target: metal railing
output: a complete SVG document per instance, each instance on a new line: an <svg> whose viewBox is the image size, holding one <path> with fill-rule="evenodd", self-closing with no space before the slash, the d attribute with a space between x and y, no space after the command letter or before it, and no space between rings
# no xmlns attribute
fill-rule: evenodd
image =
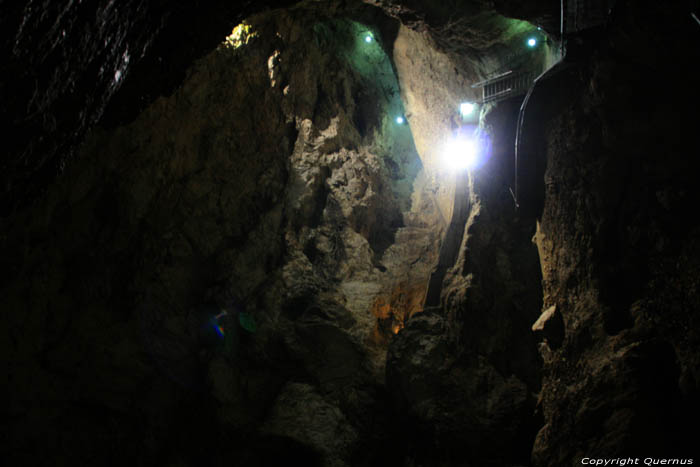
<svg viewBox="0 0 700 467"><path fill-rule="evenodd" d="M526 92L533 80L534 74L531 70L522 70L518 71L510 70L472 85L472 88L482 88L482 96L481 103L496 102Z"/></svg>

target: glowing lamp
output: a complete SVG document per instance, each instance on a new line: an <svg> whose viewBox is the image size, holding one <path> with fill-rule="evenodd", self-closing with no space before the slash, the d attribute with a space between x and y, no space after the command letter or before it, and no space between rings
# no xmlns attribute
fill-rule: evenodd
<svg viewBox="0 0 700 467"><path fill-rule="evenodd" d="M455 137L444 145L443 152L443 164L448 168L456 171L473 168L477 164L478 146L475 140L466 136L461 135Z"/></svg>
<svg viewBox="0 0 700 467"><path fill-rule="evenodd" d="M460 104L460 113L462 117L465 117L471 114L475 110L476 106L474 103L466 102Z"/></svg>
<svg viewBox="0 0 700 467"><path fill-rule="evenodd" d="M372 36L368 34L368 35L365 36L365 42L367 43L371 43L373 39L372 40Z"/></svg>
<svg viewBox="0 0 700 467"><path fill-rule="evenodd" d="M397 124L401 125L404 124L405 120L402 116L397 116L395 120Z"/></svg>
<svg viewBox="0 0 700 467"><path fill-rule="evenodd" d="M464 124L452 136L452 137L443 144L441 152L441 162L444 168L454 172L475 169L486 164L491 154L491 142L488 133L480 130L476 124Z"/></svg>
<svg viewBox="0 0 700 467"><path fill-rule="evenodd" d="M529 38L527 41L527 45L532 48L533 46L534 48L537 44L537 40L534 38Z"/></svg>

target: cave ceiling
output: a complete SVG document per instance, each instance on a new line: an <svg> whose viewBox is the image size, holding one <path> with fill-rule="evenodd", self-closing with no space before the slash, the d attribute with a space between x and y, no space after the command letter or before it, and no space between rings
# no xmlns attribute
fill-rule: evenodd
<svg viewBox="0 0 700 467"><path fill-rule="evenodd" d="M130 120L158 96L170 94L181 82L192 61L213 48L244 18L258 11L297 5L331 15L352 17L385 29L388 38L396 28L386 17L397 18L413 30L426 32L451 58L457 67L469 71L473 62L487 62L507 49L509 23L501 15L527 20L555 32L557 7L549 2L512 2L364 2L314 1L247 2L232 4L215 1L184 5L144 2L51 3L33 0L6 7L2 18L3 74L16 78L3 84L3 120L12 122L14 129L3 162L4 212L11 212L17 204L26 204L65 168L88 129L98 122L110 126ZM382 11L368 9L368 5L378 7ZM72 50L82 50L80 55L73 54Z"/></svg>

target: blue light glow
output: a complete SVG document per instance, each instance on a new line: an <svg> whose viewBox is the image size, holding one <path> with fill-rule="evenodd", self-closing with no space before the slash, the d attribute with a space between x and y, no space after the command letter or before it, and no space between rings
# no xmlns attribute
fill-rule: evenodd
<svg viewBox="0 0 700 467"><path fill-rule="evenodd" d="M219 337L223 338L225 335L225 331L221 323L220 324L220 320L228 314L226 310L222 310L219 314L212 318L211 322L212 326Z"/></svg>
<svg viewBox="0 0 700 467"><path fill-rule="evenodd" d="M402 116L397 116L395 120L397 124L401 125L404 124L405 120Z"/></svg>
<svg viewBox="0 0 700 467"><path fill-rule="evenodd" d="M537 40L534 38L529 38L527 42L527 45L530 47L535 47L537 44Z"/></svg>
<svg viewBox="0 0 700 467"><path fill-rule="evenodd" d="M365 36L365 42L367 43L371 43L373 39L371 35L370 36L369 34Z"/></svg>

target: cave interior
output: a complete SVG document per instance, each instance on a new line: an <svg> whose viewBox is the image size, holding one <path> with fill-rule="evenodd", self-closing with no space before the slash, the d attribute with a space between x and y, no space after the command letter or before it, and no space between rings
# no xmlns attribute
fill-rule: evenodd
<svg viewBox="0 0 700 467"><path fill-rule="evenodd" d="M0 342L4 372L0 451L5 465L227 466L231 465L553 467L588 465L689 465L699 461L697 424L700 419L700 240L697 131L700 1L532 0L270 0L235 2L18 0L0 3L0 99L6 125L0 209Z"/></svg>

